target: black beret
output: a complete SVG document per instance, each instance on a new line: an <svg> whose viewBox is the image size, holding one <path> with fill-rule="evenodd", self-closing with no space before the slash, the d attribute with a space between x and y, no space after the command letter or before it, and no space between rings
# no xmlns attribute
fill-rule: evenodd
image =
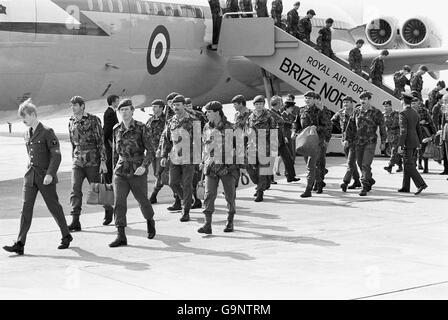
<svg viewBox="0 0 448 320"><path fill-rule="evenodd" d="M205 110L208 111L210 110L215 112L223 109L223 108L222 104L218 101L209 101L205 106Z"/></svg>
<svg viewBox="0 0 448 320"><path fill-rule="evenodd" d="M284 106L286 108L293 107L297 104L295 102L291 101L285 101Z"/></svg>
<svg viewBox="0 0 448 320"><path fill-rule="evenodd" d="M296 1L298 2L295 2L294 6L300 6L301 5L300 1Z"/></svg>
<svg viewBox="0 0 448 320"><path fill-rule="evenodd" d="M189 97L185 98L185 103L188 104L192 104L191 98L187 98Z"/></svg>
<svg viewBox="0 0 448 320"><path fill-rule="evenodd" d="M185 97L182 95L177 95L173 98L172 102L173 104L176 103L181 103L185 104L186 102Z"/></svg>
<svg viewBox="0 0 448 320"><path fill-rule="evenodd" d="M307 11L307 15L310 14L314 16L316 15L315 11L312 9L311 9Z"/></svg>
<svg viewBox="0 0 448 320"><path fill-rule="evenodd" d="M156 99L152 101L151 106L158 106L163 108L165 107L165 103L160 99Z"/></svg>
<svg viewBox="0 0 448 320"><path fill-rule="evenodd" d="M388 105L392 106L392 101L390 100L385 100L384 102L383 100L383 105Z"/></svg>
<svg viewBox="0 0 448 320"><path fill-rule="evenodd" d="M304 96L305 97L316 98L316 96L314 92L313 91L309 91L305 93Z"/></svg>
<svg viewBox="0 0 448 320"><path fill-rule="evenodd" d="M174 92L170 93L166 98L166 101L172 100L178 95L179 95L178 93Z"/></svg>
<svg viewBox="0 0 448 320"><path fill-rule="evenodd" d="M406 104L410 104L414 98L413 96L407 93L403 92L402 95L402 99Z"/></svg>
<svg viewBox="0 0 448 320"><path fill-rule="evenodd" d="M443 88L447 87L446 86L445 82L443 81L444 80L440 81L436 84Z"/></svg>
<svg viewBox="0 0 448 320"><path fill-rule="evenodd" d="M255 97L253 101L254 105L256 103L265 103L265 97L263 95L259 95Z"/></svg>
<svg viewBox="0 0 448 320"><path fill-rule="evenodd" d="M372 98L372 94L370 92L367 91L363 92L361 95L360 93L359 99L363 99L366 98L370 99Z"/></svg>
<svg viewBox="0 0 448 320"><path fill-rule="evenodd" d="M130 99L126 99L122 100L119 104L117 108L119 111L122 107L126 107L129 106L133 107L132 102L132 100Z"/></svg>
<svg viewBox="0 0 448 320"><path fill-rule="evenodd" d="M234 97L231 102L234 103L245 103L246 101L245 97L242 95L238 95Z"/></svg>
<svg viewBox="0 0 448 320"><path fill-rule="evenodd" d="M334 20L332 18L328 18L328 20L327 18L325 22L328 23L334 23Z"/></svg>

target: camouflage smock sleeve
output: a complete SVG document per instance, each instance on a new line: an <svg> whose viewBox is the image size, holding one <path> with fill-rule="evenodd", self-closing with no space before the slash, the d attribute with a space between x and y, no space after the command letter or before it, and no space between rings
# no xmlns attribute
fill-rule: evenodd
<svg viewBox="0 0 448 320"><path fill-rule="evenodd" d="M145 157L142 163L142 166L147 167L148 167L150 163L154 161L155 157L155 152L153 146L151 142L150 130L145 126L143 126L142 135L142 139L146 152Z"/></svg>

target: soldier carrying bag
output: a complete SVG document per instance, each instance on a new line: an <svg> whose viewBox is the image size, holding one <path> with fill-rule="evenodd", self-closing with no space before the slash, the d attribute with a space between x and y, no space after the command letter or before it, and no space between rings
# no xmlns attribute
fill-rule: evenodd
<svg viewBox="0 0 448 320"><path fill-rule="evenodd" d="M90 189L88 192L87 200L87 204L94 205L113 206L114 202L114 198L113 185L111 184L106 184L104 174L102 174L100 183L90 183Z"/></svg>
<svg viewBox="0 0 448 320"><path fill-rule="evenodd" d="M296 151L305 156L312 156L316 154L319 143L319 137L315 126L309 126L304 129L296 138Z"/></svg>
<svg viewBox="0 0 448 320"><path fill-rule="evenodd" d="M205 177L203 171L201 174L201 179L198 183L196 189L196 195L198 199L203 200L205 199L205 194L204 177Z"/></svg>

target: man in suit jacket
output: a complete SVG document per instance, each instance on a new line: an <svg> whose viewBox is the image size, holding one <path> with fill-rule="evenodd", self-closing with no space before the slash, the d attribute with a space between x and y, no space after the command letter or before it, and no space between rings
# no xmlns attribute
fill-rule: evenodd
<svg viewBox="0 0 448 320"><path fill-rule="evenodd" d="M119 97L116 95L110 95L107 99L108 107L104 113L103 122L104 143L106 148L106 153L107 161L106 159L107 171L106 177L107 179L107 183L112 183L113 170L112 165L112 139L113 127L118 123L118 119L116 114L116 110L118 106L119 101Z"/></svg>
<svg viewBox="0 0 448 320"><path fill-rule="evenodd" d="M25 134L25 139L29 162L27 171L24 176L23 197L23 207L21 215L20 231L17 242L12 246L4 246L3 249L7 251L23 255L27 234L31 225L34 205L38 191L40 191L47 206L57 223L62 235L61 245L57 249L67 249L70 243L73 239L69 231L62 207L59 202L56 190L57 176L57 171L61 162L61 157L59 141L52 129L45 126L38 121L36 108L29 99L21 105L18 112L25 125L30 128Z"/></svg>
<svg viewBox="0 0 448 320"><path fill-rule="evenodd" d="M417 149L420 145L422 136L419 121L419 115L411 106L411 104L413 97L406 93L402 93L402 97L403 111L401 111L399 116L400 136L399 151L403 150L403 156L404 168L402 188L398 192L410 193L410 179L412 179L417 188L416 196L428 187L425 182L417 170L416 167Z"/></svg>

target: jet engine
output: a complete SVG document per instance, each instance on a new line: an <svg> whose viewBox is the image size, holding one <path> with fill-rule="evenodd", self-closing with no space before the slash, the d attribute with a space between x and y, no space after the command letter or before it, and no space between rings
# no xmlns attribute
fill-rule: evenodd
<svg viewBox="0 0 448 320"><path fill-rule="evenodd" d="M396 44L398 25L398 23L396 19L392 17L382 17L373 20L366 25L365 32L368 42L378 49L384 49L393 48Z"/></svg>
<svg viewBox="0 0 448 320"><path fill-rule="evenodd" d="M406 20L401 28L401 37L405 45L411 48L423 48L432 47L432 48L441 46L441 38L434 27L430 21L425 18L417 17Z"/></svg>

